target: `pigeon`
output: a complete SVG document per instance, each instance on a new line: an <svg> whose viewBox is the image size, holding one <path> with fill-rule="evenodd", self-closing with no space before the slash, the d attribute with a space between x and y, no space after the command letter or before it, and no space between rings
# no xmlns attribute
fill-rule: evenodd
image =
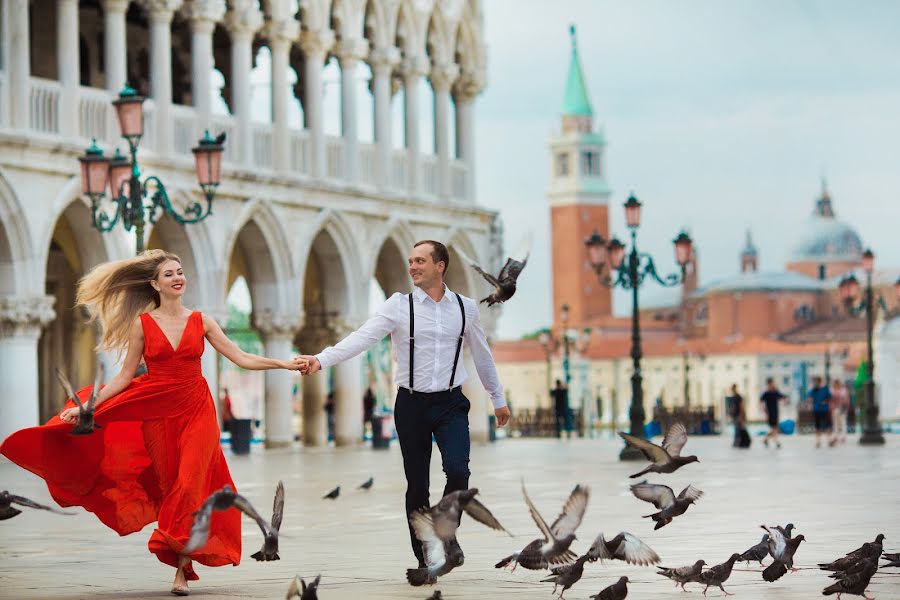
<svg viewBox="0 0 900 600"><path fill-rule="evenodd" d="M569 564L578 556L568 548L576 538L575 531L582 521L590 495L589 487L576 485L566 502L561 513L549 528L528 496L523 481L522 486L523 495L531 515L544 537L532 541L519 552L511 555L498 562L494 567L502 568L512 564L512 569L520 565L527 569L538 570Z"/></svg>
<svg viewBox="0 0 900 600"><path fill-rule="evenodd" d="M888 563L882 565L882 568L895 567L900 567L900 553L887 553L883 553L883 558L889 561Z"/></svg>
<svg viewBox="0 0 900 600"><path fill-rule="evenodd" d="M648 566L659 563L660 559L656 552L638 538L627 532L621 532L612 539L607 541L601 532L597 537L588 552L588 557L591 562L598 560L620 560L632 564L643 566Z"/></svg>
<svg viewBox="0 0 900 600"><path fill-rule="evenodd" d="M327 499L336 500L338 497L340 493L340 486L338 486L332 490L322 497L322 499Z"/></svg>
<svg viewBox="0 0 900 600"><path fill-rule="evenodd" d="M273 513L271 522L269 526L265 527L261 524L265 537L262 549L250 556L258 561L267 561L280 560L278 553L278 536L283 516L284 508L284 488L283 484L280 480L277 485L273 505Z"/></svg>
<svg viewBox="0 0 900 600"><path fill-rule="evenodd" d="M850 552L844 557L828 563L818 563L819 568L823 570L842 571L860 560L864 558L871 558L876 561L880 557L883 550L883 541L886 537L882 534L878 534L874 542L868 542L864 544L859 548Z"/></svg>
<svg viewBox="0 0 900 600"><path fill-rule="evenodd" d="M671 425L667 431L661 446L655 444L645 439L621 432L619 434L627 444L641 451L652 464L643 470L630 476L630 478L636 478L648 473L672 473L687 464L700 461L696 455L680 456L681 451L687 440L687 432L683 424L679 422Z"/></svg>
<svg viewBox="0 0 900 600"><path fill-rule="evenodd" d="M784 575L788 570L795 571L793 567L793 557L800 544L806 538L802 535L788 539L778 528L769 528L763 525L761 527L769 533L769 538L768 542L770 555L775 559L763 572L763 580L770 582L775 581Z"/></svg>
<svg viewBox="0 0 900 600"><path fill-rule="evenodd" d="M876 560L866 558L860 561L861 565L860 570L855 572L827 587L822 591L823 595L838 594L838 600L842 594L848 594L862 596L868 600L874 599L865 595L865 590L878 568Z"/></svg>
<svg viewBox="0 0 900 600"><path fill-rule="evenodd" d="M68 379L58 367L56 369L56 376L58 380L68 397L72 399L78 407L79 411L75 427L70 431L71 435L87 435L102 427L94 422L94 417L96 397L100 389L100 385L103 378L104 370L103 364L99 362L94 382L87 404L83 404L77 395Z"/></svg>
<svg viewBox="0 0 900 600"><path fill-rule="evenodd" d="M671 522L674 517L683 514L688 508L692 504L703 495L702 491L690 485L683 489L676 498L673 489L665 485L651 484L644 481L637 484L632 485L630 489L637 498L650 503L659 508L660 512L644 516L644 518L652 518L656 523L654 530L658 529Z"/></svg>
<svg viewBox="0 0 900 600"><path fill-rule="evenodd" d="M837 580L844 579L850 576L864 571L867 567L866 563L869 561L877 562L877 559L873 558L862 558L845 569L845 570L829 573L829 577Z"/></svg>
<svg viewBox="0 0 900 600"><path fill-rule="evenodd" d="M425 600L442 600L442 595L440 590L435 590L435 592L428 598Z"/></svg>
<svg viewBox="0 0 900 600"><path fill-rule="evenodd" d="M317 593L317 589L322 575L319 575L308 584L300 577L296 576L290 585L286 596L286 600L299 596L302 600L318 600Z"/></svg>
<svg viewBox="0 0 900 600"><path fill-rule="evenodd" d="M358 487L358 489L369 490L373 486L374 482L374 477L370 477L370 478Z"/></svg>
<svg viewBox="0 0 900 600"><path fill-rule="evenodd" d="M0 493L0 520L7 520L23 512L11 505L16 504L21 506L48 511L58 514L71 516L75 513L66 512L38 503L24 497L12 494L5 490Z"/></svg>
<svg viewBox="0 0 900 600"><path fill-rule="evenodd" d="M778 530L783 534L786 539L791 539L792 535L791 534L792 530L796 528L793 523L789 523L783 527L779 525L775 527Z"/></svg>
<svg viewBox="0 0 900 600"><path fill-rule="evenodd" d="M752 561L758 561L762 566L763 560L769 553L768 542L769 538L769 534L764 534L760 542L745 551L741 555L740 560L748 563Z"/></svg>
<svg viewBox="0 0 900 600"><path fill-rule="evenodd" d="M735 562L741 558L740 554L734 553L723 563L716 565L701 573L697 579L699 583L706 585L704 589L704 596L709 586L717 586L727 595L732 595L725 590L722 584L727 581L730 576Z"/></svg>
<svg viewBox="0 0 900 600"><path fill-rule="evenodd" d="M564 592L577 582L582 576L585 562L589 559L587 553L584 556L578 557L574 563L556 567L551 570L552 575L546 579L542 579L541 582L554 582L554 587L553 594L555 594L558 587L563 586L558 599L562 600Z"/></svg>
<svg viewBox="0 0 900 600"><path fill-rule="evenodd" d="M662 575L676 582L676 587L681 586L682 590L686 591L685 584L689 582L697 582L702 571L702 567L706 564L704 560L698 560L692 565L674 568L658 567L658 574Z"/></svg>
<svg viewBox="0 0 900 600"><path fill-rule="evenodd" d="M490 306L507 301L516 293L517 279L526 265L530 253L531 235L529 234L522 241L516 251L510 254L500 272L496 277L486 272L474 261L461 252L459 253L469 265L494 287L494 291L488 296L482 299L480 303L486 303Z"/></svg>
<svg viewBox="0 0 900 600"><path fill-rule="evenodd" d="M180 554L188 555L206 545L208 540L211 517L213 511L223 511L233 507L239 510L254 519L267 538L265 543L269 543L268 534L268 525L252 506L247 499L236 492L231 486L226 484L222 489L215 492L207 498L201 506L194 514L194 520L189 539ZM277 535L275 541L277 553Z"/></svg>
<svg viewBox="0 0 900 600"><path fill-rule="evenodd" d="M596 600L624 600L627 596L628 592L626 584L630 581L627 576L622 576L617 582L600 591L598 594L589 596L589 598Z"/></svg>
<svg viewBox="0 0 900 600"><path fill-rule="evenodd" d="M407 570L407 580L411 585L416 586L435 583L438 578L463 563L464 557L455 537L462 511L477 521L493 529L509 533L483 504L473 497L478 493L477 487L466 490L460 490L449 493L437 504L429 509L417 511L411 516L410 521L417 538L422 542L426 566Z"/></svg>

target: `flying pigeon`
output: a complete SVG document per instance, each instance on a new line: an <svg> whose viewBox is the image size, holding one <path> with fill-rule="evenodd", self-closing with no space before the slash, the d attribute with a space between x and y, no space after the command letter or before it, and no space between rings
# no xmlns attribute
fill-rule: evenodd
<svg viewBox="0 0 900 600"><path fill-rule="evenodd" d="M690 485L683 489L680 494L676 497L671 487L658 484L650 484L645 481L632 485L630 489L635 497L650 503L661 511L650 515L644 515L644 518L652 518L656 523L654 530L658 529L671 522L673 518L682 514L697 500L703 495L702 491Z"/></svg>
<svg viewBox="0 0 900 600"><path fill-rule="evenodd" d="M622 576L617 582L600 591L598 594L589 596L591 599L598 600L624 600L627 596L628 592L626 584L630 581L627 576Z"/></svg>
<svg viewBox="0 0 900 600"><path fill-rule="evenodd" d="M619 434L627 444L641 451L652 464L643 470L630 476L630 478L636 478L648 473L672 473L687 464L700 461L695 455L685 456L679 455L687 440L687 431L681 422L670 425L660 447L645 439L621 432Z"/></svg>
<svg viewBox="0 0 900 600"><path fill-rule="evenodd" d="M865 595L865 590L869 583L873 575L877 572L878 566L876 560L866 558L861 560L861 566L859 570L855 572L827 587L822 591L823 595L838 594L838 598L843 594L848 594L862 596L868 600L873 600L873 598Z"/></svg>
<svg viewBox="0 0 900 600"><path fill-rule="evenodd" d="M410 521L417 538L422 542L426 566L407 570L407 580L411 585L416 586L435 583L438 578L463 563L464 558L455 536L463 511L477 521L493 529L509 533L485 506L473 497L478 493L477 487L466 490L460 490L449 493L437 504L429 509L417 511L411 516Z"/></svg>
<svg viewBox="0 0 900 600"><path fill-rule="evenodd" d="M778 528L769 528L763 525L761 527L769 533L769 538L768 542L770 555L774 558L774 562L764 569L763 574L763 580L770 582L775 581L784 575L788 570L795 571L793 567L793 557L800 544L806 538L802 535L788 539Z"/></svg>
<svg viewBox="0 0 900 600"><path fill-rule="evenodd" d="M374 477L370 477L370 478L358 487L358 489L369 490L373 486L374 482Z"/></svg>
<svg viewBox="0 0 900 600"><path fill-rule="evenodd" d="M578 557L574 563L556 567L551 570L552 575L546 579L542 579L541 582L554 582L554 587L553 594L555 594L558 587L563 586L558 599L563 600L563 594L568 589L582 577L585 562L589 559L587 553L584 556Z"/></svg>
<svg viewBox="0 0 900 600"><path fill-rule="evenodd" d="M514 571L516 565L520 565L527 569L539 570L572 563L578 555L568 549L576 537L575 531L582 521L590 495L589 488L579 485L575 487L564 505L563 510L551 526L548 526L528 496L523 480L522 485L523 495L531 515L544 537L532 541L519 552L511 555L498 562L494 567L501 568L511 564Z"/></svg>
<svg viewBox="0 0 900 600"><path fill-rule="evenodd" d="M748 563L752 561L758 561L762 566L764 557L769 556L769 550L768 545L769 535L764 533L760 542L745 551L741 555L740 560Z"/></svg>
<svg viewBox="0 0 900 600"><path fill-rule="evenodd" d="M494 287L494 291L488 296L481 300L482 303L486 302L489 306L509 300L516 293L517 279L526 265L530 253L531 237L529 233L520 243L516 251L510 254L500 272L496 277L484 271L478 264L456 248L465 261L477 271L486 280Z"/></svg>
<svg viewBox="0 0 900 600"><path fill-rule="evenodd" d="M12 494L5 490L0 493L0 520L7 520L23 512L11 505L16 504L21 506L48 511L58 514L71 516L75 513L66 512L38 503L24 497Z"/></svg>
<svg viewBox="0 0 900 600"><path fill-rule="evenodd" d="M682 590L686 591L685 584L689 582L697 582L702 571L702 567L706 564L704 560L698 560L692 565L674 568L658 567L658 574L662 575L676 582L676 587L681 586Z"/></svg>
<svg viewBox="0 0 900 600"><path fill-rule="evenodd" d="M336 500L338 497L340 493L340 486L338 486L332 490L322 497L322 499L327 499Z"/></svg>
<svg viewBox="0 0 900 600"><path fill-rule="evenodd" d="M719 587L726 595L731 595L724 588L722 584L730 577L735 562L740 559L740 555L735 553L730 556L728 560L723 563L714 566L699 575L697 581L702 584L707 585L704 589L704 596L708 587L713 586Z"/></svg>
<svg viewBox="0 0 900 600"><path fill-rule="evenodd" d="M319 575L308 584L300 576L295 576L290 585L286 596L286 600L299 596L302 600L318 600L317 593L317 589L322 575Z"/></svg>
<svg viewBox="0 0 900 600"><path fill-rule="evenodd" d="M656 552L638 538L627 532L620 532L619 534L607 541L601 532L597 537L588 552L588 557L591 562L598 560L620 560L632 564L647 566L658 563L660 559Z"/></svg>
<svg viewBox="0 0 900 600"><path fill-rule="evenodd" d="M279 560L278 549L278 536L283 516L284 508L284 488L283 484L280 480L277 485L273 503L273 513L271 523L266 528L264 521L261 525L265 537L262 549L250 556L258 561L268 561Z"/></svg>
<svg viewBox="0 0 900 600"><path fill-rule="evenodd" d="M194 514L194 519L189 540L182 551L183 555L188 555L206 545L208 540L211 517L213 511L223 511L233 507L254 519L266 537L266 544L261 552L265 551L267 545L271 544L269 536L268 525L252 506L246 498L236 492L231 486L226 484L222 489L211 494ZM274 540L275 557L266 560L277 560L277 531Z"/></svg>
<svg viewBox="0 0 900 600"><path fill-rule="evenodd" d="M850 552L844 557L828 563L820 563L818 566L823 570L842 571L860 560L864 558L871 558L877 561L883 550L883 541L886 537L882 534L878 534L874 542L869 542L865 543L859 548Z"/></svg>
<svg viewBox="0 0 900 600"><path fill-rule="evenodd" d="M103 378L104 367L101 361L96 372L94 383L87 404L83 404L75 392L70 382L60 369L56 367L56 376L58 380L68 397L72 399L78 407L79 411L76 424L70 433L73 435L86 435L102 427L94 422L94 417L96 397L100 389L100 385Z"/></svg>

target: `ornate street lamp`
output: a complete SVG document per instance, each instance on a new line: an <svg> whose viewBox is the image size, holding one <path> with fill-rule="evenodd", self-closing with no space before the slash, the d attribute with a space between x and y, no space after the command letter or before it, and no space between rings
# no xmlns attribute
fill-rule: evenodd
<svg viewBox="0 0 900 600"><path fill-rule="evenodd" d="M680 265L680 272L663 277L658 274L652 256L638 251L636 237L640 222L642 204L632 194L624 204L626 220L631 236L631 249L626 261L626 246L614 237L607 243L596 230L585 242L590 261L601 283L608 288L620 287L632 291L632 339L631 356L633 361L632 396L630 411L630 435L644 437L645 413L644 409L641 366L642 354L639 309L639 288L649 278L664 286L669 287L681 284L684 280L686 268L692 257L692 240L684 230L674 240L676 262ZM643 458L641 452L626 445L620 454L620 460L633 460Z"/></svg>
<svg viewBox="0 0 900 600"><path fill-rule="evenodd" d="M885 442L879 420L879 407L875 398L873 335L875 313L879 306L887 313L888 307L883 297L875 294L872 285L872 277L874 269L874 253L869 248L863 253L862 265L866 275L866 284L861 302L857 303L860 293L860 284L852 274L842 279L839 285L840 296L849 314L856 316L866 313L866 339L867 347L865 393L865 420L859 443L863 445L883 445ZM896 300L900 302L900 278L894 285Z"/></svg>
<svg viewBox="0 0 900 600"><path fill-rule="evenodd" d="M129 144L130 160L117 150L113 158L106 158L94 140L80 160L81 164L82 190L91 200L92 225L102 233L110 232L121 218L124 229L129 231L134 227L136 234L136 254L144 250L144 227L147 222L154 223L164 215L168 214L181 224L195 223L203 220L211 214L214 197L220 180L224 133L213 139L207 132L192 151L195 156L195 169L198 182L204 193L205 207L197 201L187 207L184 214L179 214L172 205L162 182L155 176L147 177L142 184L137 159L137 151L144 127L142 105L144 98L127 85L113 102L122 136ZM113 207L111 214L104 208L107 185Z"/></svg>
<svg viewBox="0 0 900 600"><path fill-rule="evenodd" d="M570 348L573 343L579 353L585 352L590 344L591 328L585 328L576 335L572 335L567 327L571 310L569 304L563 304L560 309L560 322L562 326L562 334L558 337L550 330L541 331L538 336L538 340L544 351L546 359L547 388L551 388L551 375L550 364L551 358L561 346L563 350L563 362L564 380L568 388L571 381L570 362Z"/></svg>

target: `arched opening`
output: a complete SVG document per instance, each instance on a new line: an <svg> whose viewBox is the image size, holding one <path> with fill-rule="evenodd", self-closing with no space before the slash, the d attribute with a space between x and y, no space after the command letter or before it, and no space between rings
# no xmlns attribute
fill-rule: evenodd
<svg viewBox="0 0 900 600"><path fill-rule="evenodd" d="M0 297L14 294L16 290L15 285L16 281L15 264L13 260L12 252L9 238L4 223L0 219Z"/></svg>

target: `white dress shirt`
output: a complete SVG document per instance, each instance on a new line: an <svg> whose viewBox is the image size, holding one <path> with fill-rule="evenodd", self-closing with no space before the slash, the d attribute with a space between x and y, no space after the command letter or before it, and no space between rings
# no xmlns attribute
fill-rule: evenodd
<svg viewBox="0 0 900 600"><path fill-rule="evenodd" d="M415 288L413 292L415 351L414 391L423 392L444 391L461 384L468 378L461 351L452 386L450 381L462 320L457 296L445 286L441 302L436 302L420 288ZM394 293L365 324L332 347L328 347L316 356L323 369L349 359L370 348L387 335L391 336L393 357L397 364L395 385L409 388L409 301L406 294ZM474 300L461 295L466 317L464 343L470 350L477 372L495 408L506 406L502 388L485 334L480 322L479 311Z"/></svg>

